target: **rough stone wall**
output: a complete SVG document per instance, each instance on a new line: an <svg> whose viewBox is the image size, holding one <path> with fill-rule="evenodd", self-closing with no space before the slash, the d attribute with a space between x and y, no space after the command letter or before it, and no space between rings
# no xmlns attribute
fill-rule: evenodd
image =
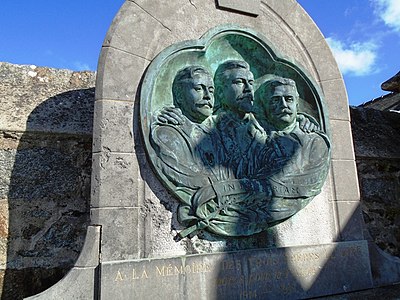
<svg viewBox="0 0 400 300"><path fill-rule="evenodd" d="M74 264L82 247L89 219L92 130L95 72L77 72L32 66L25 66L0 63L0 289L1 299L19 299L42 291L62 278Z"/></svg>
<svg viewBox="0 0 400 300"><path fill-rule="evenodd" d="M360 187L361 197L361 202L364 218L370 237L380 248L393 255L400 256L400 114L393 112L383 111L367 108L351 108L352 128Z"/></svg>

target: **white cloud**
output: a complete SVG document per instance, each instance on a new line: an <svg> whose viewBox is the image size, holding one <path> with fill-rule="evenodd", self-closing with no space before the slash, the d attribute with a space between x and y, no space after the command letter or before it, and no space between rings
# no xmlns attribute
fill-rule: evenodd
<svg viewBox="0 0 400 300"><path fill-rule="evenodd" d="M377 52L378 46L371 42L353 43L346 45L342 42L331 37L326 39L335 57L340 69L343 74L351 74L357 76L363 76L372 73L377 72L375 68L377 57Z"/></svg>
<svg viewBox="0 0 400 300"><path fill-rule="evenodd" d="M396 31L400 32L400 1L398 0L372 0L375 5L375 13L383 20L386 25L392 28Z"/></svg>
<svg viewBox="0 0 400 300"><path fill-rule="evenodd" d="M91 70L90 66L89 65L89 64L78 61L77 61L73 63L73 66L75 70L80 71L84 71Z"/></svg>

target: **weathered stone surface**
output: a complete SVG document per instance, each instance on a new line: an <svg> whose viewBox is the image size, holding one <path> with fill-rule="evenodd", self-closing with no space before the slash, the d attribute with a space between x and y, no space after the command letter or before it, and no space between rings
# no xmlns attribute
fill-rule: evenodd
<svg viewBox="0 0 400 300"><path fill-rule="evenodd" d="M75 141L59 139L49 142L49 138L43 139L35 135L28 137L26 135L20 139L20 149L0 150L1 178L10 179L1 183L2 197L2 215L1 254L2 268L6 268L5 287L11 280L15 286L19 281L14 279L14 275L28 268L35 268L36 279L48 277L46 269L55 267L59 270L50 281L55 283L73 265L82 246L88 221L88 207L90 180L90 139L79 145ZM40 286L32 287L36 292L40 292ZM7 296L9 291L5 290L3 296ZM54 149L55 143L59 148Z"/></svg>
<svg viewBox="0 0 400 300"><path fill-rule="evenodd" d="M67 300L71 299L75 300L76 299L82 300L91 299L98 299L97 296L98 290L93 288L95 286L95 282L97 278L97 272L95 268L72 268L69 272L66 277L65 277L55 285L44 291L31 297L25 298L32 300L36 299L40 300L55 299ZM77 283L78 283L79 288L75 288Z"/></svg>
<svg viewBox="0 0 400 300"><path fill-rule="evenodd" d="M352 127L359 180L360 182L361 202L364 218L371 240L375 242L380 248L393 255L400 256L400 171L400 146L398 142L400 139L399 131L400 127L400 115L396 113L382 111L366 108L351 108Z"/></svg>
<svg viewBox="0 0 400 300"><path fill-rule="evenodd" d="M351 160L333 160L332 163L334 185L336 195L334 200L339 201L359 201L360 197L358 182L357 171L355 162Z"/></svg>
<svg viewBox="0 0 400 300"><path fill-rule="evenodd" d="M300 299L367 288L371 285L371 277L367 242L351 242L323 245L262 250L254 250L238 252L190 256L162 259L151 259L110 263L102 263L101 268L101 299L124 299L128 297L141 299L147 298L158 299L162 298L175 299Z"/></svg>
<svg viewBox="0 0 400 300"><path fill-rule="evenodd" d="M337 215L339 230L339 241L345 241L360 240L364 239L363 233L364 225L362 214L361 206L359 201L350 201L344 202L341 201L336 203L337 211Z"/></svg>
<svg viewBox="0 0 400 300"><path fill-rule="evenodd" d="M399 180L400 174L400 162L398 161L379 159L374 160L360 159L357 164L360 181L360 186L363 212L368 231L373 241L382 249L393 255L400 256L400 184Z"/></svg>
<svg viewBox="0 0 400 300"><path fill-rule="evenodd" d="M101 260L104 262L116 260L126 260L139 258L139 250L140 248L138 239L139 221L139 208L100 208L102 209L93 208L91 211L91 223L94 225L101 225L102 229L101 246L100 244Z"/></svg>
<svg viewBox="0 0 400 300"><path fill-rule="evenodd" d="M96 88L96 99L103 100L113 100L134 101L137 91L137 87L140 82L141 74L138 70L144 70L149 62L145 59L141 57L133 55L125 51L110 47L105 47L100 55L99 62L99 68L98 72L110 73L110 76L104 77L97 77Z"/></svg>
<svg viewBox="0 0 400 300"><path fill-rule="evenodd" d="M288 18L288 22L283 22L278 12L281 7L286 7L291 10L298 9L296 1L292 0L288 0L282 5L276 1L270 1L266 4L262 2L261 8L262 12L257 18L231 11L215 9L215 0L209 1L198 1L200 0L159 2L143 0L136 0L132 1L139 6L148 13L150 17L155 19L172 32L169 35L171 39L161 38L157 47L157 53L174 43L186 40L192 40L197 39L203 34L212 28L219 25L236 24L248 28L262 28L262 33L278 48L285 58L289 57L295 62L300 62L312 75L315 79L317 73L316 68L312 63L309 56L304 53L304 49L300 51L299 46L304 40L308 39L309 32L305 30L293 34L290 18ZM146 32L151 36L157 35L154 28L146 28ZM323 42L322 34L319 41ZM147 49L147 44L143 45ZM307 47L308 43L303 44ZM143 40L147 40L146 36Z"/></svg>
<svg viewBox="0 0 400 300"><path fill-rule="evenodd" d="M336 131L338 141L351 141L347 108L339 107L346 101L346 95L341 77L332 55L322 36L308 17L295 1L261 1L261 14L256 18L226 10L215 10L215 1L191 1L187 2L175 1L163 2L140 0L127 1L111 27L103 48L98 80L97 100L124 101L136 101L134 107L138 107L137 98L140 86L135 90L135 85L142 78L145 66L154 58L156 53L176 42L197 39L209 29L219 24L234 23L247 28L262 28L262 32L281 53L293 63L300 62L316 81L326 84L322 88L326 88L326 100L335 109L332 120L347 121L345 130ZM108 263L103 265L103 272L117 260L129 257L125 249L136 249L139 257L163 257L179 253L213 252L243 249L232 243L220 243L216 238L200 234L195 238L177 242L174 238L179 227L174 216L176 202L159 183L146 162L140 136L134 128L135 150L138 155L139 171L144 181L143 190L138 191L139 213L133 217L139 216L137 240L130 239L136 236L121 224L125 212L112 208L120 206L119 196L114 200L109 196L98 202L109 206L92 210L92 220L107 229L107 239L117 233L116 245L102 244ZM305 215L297 214L296 219L283 224L275 233L271 232L268 237L262 237L250 247L261 248L266 246L275 247L285 247L315 243L329 243L339 238L336 226L337 219L332 218L337 200L344 202L339 209L347 213L340 222L343 227L353 220L349 212L357 201L359 196L355 171L354 156L349 155L349 148L338 148L334 157L340 159L330 175L323 196L305 209ZM101 146L101 139L112 145L112 135L117 136L120 129L114 128L107 132L96 134ZM362 236L362 229L358 226L354 231L350 230L342 235L342 239L356 239ZM125 296L124 291L101 288L105 296ZM106 114L99 108L96 118L100 122ZM106 155L108 150L98 146L99 155ZM134 43L129 42L131 36L143 38ZM160 27L164 35L160 38L148 38L157 36ZM134 60L143 59L143 65L134 65ZM338 291L348 288L346 283L342 283ZM184 286L187 276L176 284ZM307 223L310 215L314 215L314 222ZM145 24L155 24L155 26L146 26L144 36L142 32ZM169 295L167 290L163 289L163 297L176 295ZM124 224L130 227L133 220L129 219ZM99 169L100 178L108 178L100 173L105 170ZM371 284L370 280L365 280L365 288ZM340 189L333 188L337 180ZM196 294L202 296L206 288ZM135 115L134 120L136 126L139 120ZM115 289L115 283L111 278L110 283ZM349 183L347 175L354 179ZM275 251L291 251L282 248ZM151 292L157 293L155 288L150 288ZM121 67L128 63L127 70ZM124 122L120 122L119 126L124 126ZM198 291L198 285L192 289ZM242 294L247 298L251 294ZM115 181L122 183L121 178ZM129 83L127 78L133 78ZM344 276L338 276L342 281ZM118 247L123 251L117 252ZM213 293L212 288L208 292Z"/></svg>
<svg viewBox="0 0 400 300"><path fill-rule="evenodd" d="M285 21L296 34L300 36L306 49L322 43L324 38L321 32L312 20L310 23L310 17L297 1L291 1L267 0L269 1L262 0L261 3L272 8Z"/></svg>
<svg viewBox="0 0 400 300"><path fill-rule="evenodd" d="M14 65L0 61L0 129L10 131L21 131L28 130L32 131L59 132L77 134L81 133L86 134L92 134L93 105L94 101L94 90L95 72L79 72L24 65Z"/></svg>
<svg viewBox="0 0 400 300"><path fill-rule="evenodd" d="M59 280L74 264L82 247L89 219L89 206L91 162L91 138L94 103L94 72L77 72L30 66L21 66L4 63L0 63L0 232L0 266L5 274L1 298L7 299L17 299L40 292Z"/></svg>
<svg viewBox="0 0 400 300"><path fill-rule="evenodd" d="M257 16L260 12L260 0L251 0L244 2L245 1L235 0L217 0L218 6L221 8L230 9L238 12L239 13L246 13Z"/></svg>
<svg viewBox="0 0 400 300"><path fill-rule="evenodd" d="M268 241L268 247L289 247L299 245L305 245L326 244L337 239L337 237L334 224L331 219L333 215L333 210L332 203L328 201L330 192L325 184L323 191L301 211L291 218L281 224L272 227L267 237ZM313 218L309 219L311 215Z"/></svg>
<svg viewBox="0 0 400 300"><path fill-rule="evenodd" d="M318 70L318 77L317 81L321 81L321 82L329 80L334 80L341 79L340 70L339 72L338 66L328 45L324 43L318 43L306 48L312 58L313 56L313 61L315 65ZM323 66L323 68L320 67Z"/></svg>
<svg viewBox="0 0 400 300"><path fill-rule="evenodd" d="M333 150L332 153L332 159L343 160L355 160L353 144L351 136L351 125L349 121L336 120L332 120L330 125L332 129L332 146Z"/></svg>
<svg viewBox="0 0 400 300"><path fill-rule="evenodd" d="M327 99L331 99L327 103L330 118L335 120L339 120L350 121L350 115L347 96L346 90L342 89L337 89L337 85L344 85L343 79L338 79L334 80L321 81L321 86Z"/></svg>
<svg viewBox="0 0 400 300"><path fill-rule="evenodd" d="M150 61L161 49L159 49L161 43L173 43L174 38L172 37L171 30L156 18L152 17L148 11L136 3L138 1L126 1L116 16L106 36L103 46L106 47L111 46L117 49L121 49L140 58ZM150 29L152 29L154 34L148 34L135 36L127 35L126 32L130 30L134 25L139 32L146 32ZM189 5L189 3L180 3L180 5Z"/></svg>
<svg viewBox="0 0 400 300"><path fill-rule="evenodd" d="M74 265L74 267L78 268L97 267L99 263L100 257L99 247L100 245L101 230L100 226L88 226L84 244L77 260Z"/></svg>
<svg viewBox="0 0 400 300"><path fill-rule="evenodd" d="M99 226L89 226L87 232L85 239L85 243L79 257L74 266L61 281L41 293L28 298L29 299L78 299L98 299L99 291L96 284L98 279L98 267L100 255L99 251L100 243L100 233L101 231ZM79 282L80 286L79 288L75 288L75 282Z"/></svg>
<svg viewBox="0 0 400 300"><path fill-rule="evenodd" d="M385 252L378 248L377 244L373 243L369 243L369 249L371 261L371 266L373 278L376 287L389 285L390 282L397 283L400 281L400 260L398 257L394 257Z"/></svg>
<svg viewBox="0 0 400 300"><path fill-rule="evenodd" d="M396 299L400 293L400 285L398 284L377 288L354 292L349 293L345 293L337 295L323 297L324 300L348 300L371 299Z"/></svg>
<svg viewBox="0 0 400 300"><path fill-rule="evenodd" d="M138 165L136 161L136 156L132 154L117 154L109 152L103 152L102 154L93 154L93 169L92 188L91 207L138 207L138 191L140 178L139 174Z"/></svg>
<svg viewBox="0 0 400 300"><path fill-rule="evenodd" d="M27 268L18 270L14 269L1 270L0 275L1 297L6 300L21 300L32 295L39 293L49 288L61 279L65 275L66 271L64 268Z"/></svg>
<svg viewBox="0 0 400 300"><path fill-rule="evenodd" d="M224 10L215 10L215 1L191 1L183 3L179 1L161 2L140 0L126 2L111 27L103 48L98 75L96 96L99 101L110 100L121 100L132 101L137 99L138 91L133 89L144 73L144 67L157 53L175 42L197 39L208 30L215 26L228 23L234 23L245 28L260 28L260 33L267 37L277 50L282 53L284 58L289 57L291 62L300 61L306 69L317 80L324 79L318 75L319 72L333 71L334 75L326 79L341 78L332 56L320 33L317 29L311 30L300 29L302 23L307 23L307 28L311 29L314 25L305 13L295 1L265 1L261 4L262 12L257 18ZM139 199L137 203L144 203L146 217L142 221L153 223L157 226L159 220L170 220L158 236L157 240L162 240L155 253L162 253L174 248L177 242L173 241L175 227L174 218L169 217L175 206L168 202L173 198L158 197L166 194L165 189L160 191L158 184L153 184L154 176L147 177L145 174L151 171L144 161L140 166L140 174L145 177L149 178L148 187L143 194L144 199ZM99 139L100 146L103 140L112 145L112 138L119 136L120 129L126 126L125 122L120 122L116 116L111 116L120 127L103 133L95 134L95 139ZM318 63L313 61L316 58L305 50L309 45L318 48ZM143 154L143 147L137 143L141 138L134 128L135 138L135 151ZM329 228L328 233L319 238L326 241L333 238L331 222L322 228ZM107 203L108 207L121 205L119 199L109 198L101 203ZM165 35L161 39L157 39L158 43L154 46L154 39L147 38L156 36L160 25ZM107 114L99 107L96 113L96 119L100 123ZM131 63L139 59L143 59L145 65L130 67ZM146 24L137 20L147 21L150 25L155 22L156 26L146 26L144 35L141 25ZM337 81L336 90L343 90L343 81ZM331 211L330 204L324 204L323 213ZM130 43L132 37L140 37L140 43ZM328 56L321 55L319 47L326 49ZM283 10L288 22L283 22L280 14ZM150 244L157 244L156 240L152 238L145 241ZM96 151L102 151L104 155L108 151L99 146ZM331 187L325 187L326 193L333 193ZM138 119L135 115L134 124L139 124ZM154 210L147 214L147 206ZM222 248L216 245L215 251ZM290 16L298 19L292 21ZM146 236L143 232L138 236ZM335 197L329 195L329 200ZM208 251L213 251L212 245ZM153 252L146 252L149 256ZM135 108L139 105L136 101Z"/></svg>
<svg viewBox="0 0 400 300"><path fill-rule="evenodd" d="M96 120L99 120L94 126L93 135L93 153L102 152L111 152L134 153L133 124L133 103L122 101L109 101L97 101L95 106L96 110L95 115ZM102 117L100 121L99 116Z"/></svg>
<svg viewBox="0 0 400 300"><path fill-rule="evenodd" d="M261 0L262 7L268 8L272 8L275 13L285 19L288 14L292 13L295 8L297 9L299 7L295 7L298 5L296 1L291 1L271 0Z"/></svg>
<svg viewBox="0 0 400 300"><path fill-rule="evenodd" d="M400 144L393 141L400 141L400 118L398 113L375 110L376 109L351 108L352 127L354 139L355 154L359 158L363 157L374 158L379 158L400 159Z"/></svg>

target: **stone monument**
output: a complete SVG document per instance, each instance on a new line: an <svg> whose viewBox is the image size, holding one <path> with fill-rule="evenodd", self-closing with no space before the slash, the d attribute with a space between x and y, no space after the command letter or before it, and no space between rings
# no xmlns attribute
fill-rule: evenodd
<svg viewBox="0 0 400 300"><path fill-rule="evenodd" d="M108 31L100 56L97 78L94 128L91 219L84 249L72 271L54 287L32 298L100 299L297 299L336 294L370 288L399 281L398 265L383 256L364 238L346 92L340 72L324 38L310 18L295 0L239 0L171 1L137 0L125 2Z"/></svg>

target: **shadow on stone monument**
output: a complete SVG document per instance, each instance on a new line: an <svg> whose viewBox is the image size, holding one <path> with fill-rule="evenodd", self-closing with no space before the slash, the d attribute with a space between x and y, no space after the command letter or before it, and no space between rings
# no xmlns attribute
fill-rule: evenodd
<svg viewBox="0 0 400 300"><path fill-rule="evenodd" d="M20 137L10 180L10 187L8 195L9 220L6 268L4 278L1 299L19 299L39 293L53 285L63 277L73 266L82 248L89 220L90 185L94 88L74 90L59 94L48 99L35 108L29 116L26 126L26 130Z"/></svg>
<svg viewBox="0 0 400 300"><path fill-rule="evenodd" d="M342 230L330 245L309 245L305 247L277 247L279 242L277 236L270 230L246 237L230 237L222 238L203 230L196 233L199 237L212 243L222 239L226 245L215 254L219 257L212 266L213 270L216 289L206 291L207 297L214 299L302 299L324 295L344 293L347 291L367 289L372 287L372 278L368 275L370 271L368 248L363 236L364 229L360 207L358 205L346 214L342 214L340 221ZM161 199L169 199L165 195L165 189L148 169L148 165L145 160L140 160L139 164L142 176L151 189L167 210L172 213L171 231L183 230L176 218L177 201L172 203ZM186 239L188 254L208 253L206 246L202 249L194 249L190 247L190 239ZM144 251L144 258L151 257L151 251ZM143 144L137 136L135 140L136 145ZM298 232L299 239L303 233ZM136 104L135 110L137 113L138 105ZM362 273L366 276L358 276ZM315 227L316 232L320 229ZM214 258L210 258L211 263Z"/></svg>
<svg viewBox="0 0 400 300"><path fill-rule="evenodd" d="M284 298L293 299L308 298L323 295L343 293L347 291L366 289L372 287L368 250L367 244L363 236L363 225L360 207L353 205L347 213L341 215L338 227L344 229L327 245L308 245L293 247L280 247L278 235L274 233L272 228L260 233L242 237L222 237L209 232L207 227L190 235L186 242L188 254L211 254L208 263L201 262L193 263L191 273L196 265L196 272L212 272L215 285L204 293L211 299L279 299ZM171 232L185 229L178 222L176 217L177 201L162 201L171 197L165 197L165 191L153 174L148 171L148 166L143 158L139 163L142 176L161 203L173 216L171 223ZM223 247L207 249L208 243L222 241ZM199 243L205 245L194 250L192 239L197 234ZM200 148L206 148L210 140L200 139L196 145ZM237 227L236 233L241 232L244 224L230 224ZM164 274L164 265L155 266L160 274ZM136 136L134 145L142 145L140 137ZM145 251L143 259L155 254L150 251ZM297 234L300 240L303 233L300 230ZM315 228L316 235L319 235L320 228ZM136 102L135 111L137 116L138 105ZM191 282L185 287L190 290ZM189 259L185 266L190 266ZM165 264L172 265L167 260ZM212 135L212 130L208 133Z"/></svg>
<svg viewBox="0 0 400 300"><path fill-rule="evenodd" d="M339 233L333 244L327 245L310 245L306 247L266 248L261 251L245 251L240 254L230 253L221 259L214 297L216 299L307 299L315 297L326 298L322 295L331 295L332 299L343 299L335 298L334 294L341 294L347 291L370 289L372 284L371 279L366 281L369 276L363 276L370 272L369 254L365 244L359 243L363 235L363 228L361 212L358 206L345 222L343 231ZM372 249L376 246L371 244ZM301 232L297 233L301 236Z"/></svg>

